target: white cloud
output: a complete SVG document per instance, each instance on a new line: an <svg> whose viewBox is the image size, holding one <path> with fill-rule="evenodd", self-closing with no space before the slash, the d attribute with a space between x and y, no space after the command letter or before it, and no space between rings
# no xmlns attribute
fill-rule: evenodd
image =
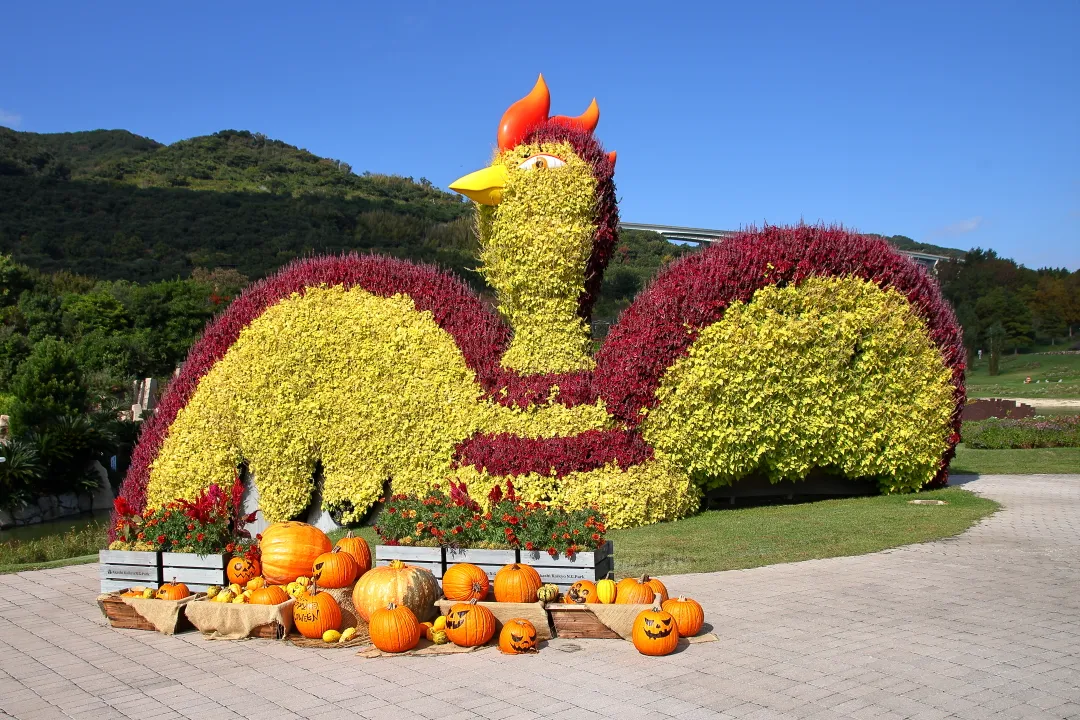
<svg viewBox="0 0 1080 720"><path fill-rule="evenodd" d="M13 129L16 128L21 124L22 118L18 113L11 112L0 108L0 125L9 127Z"/></svg>
<svg viewBox="0 0 1080 720"><path fill-rule="evenodd" d="M932 233L932 236L954 236L966 234L974 231L981 227L984 221L983 216L978 216L956 222L939 229Z"/></svg>

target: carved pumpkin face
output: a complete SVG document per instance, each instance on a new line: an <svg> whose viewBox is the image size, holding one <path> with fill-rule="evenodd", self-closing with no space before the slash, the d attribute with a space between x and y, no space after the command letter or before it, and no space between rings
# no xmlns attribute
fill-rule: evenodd
<svg viewBox="0 0 1080 720"><path fill-rule="evenodd" d="M537 633L535 628L529 620L521 618L515 618L505 622L499 636L499 647L502 652L508 654L514 654L533 653L537 652Z"/></svg>
<svg viewBox="0 0 1080 720"><path fill-rule="evenodd" d="M261 566L258 560L251 559L241 556L237 556L230 559L227 564L227 576L230 583L244 585L261 574Z"/></svg>
<svg viewBox="0 0 1080 720"><path fill-rule="evenodd" d="M338 546L333 551L321 554L313 562L311 574L311 580L326 588L342 588L347 587L355 581L359 573L359 568L353 556Z"/></svg>
<svg viewBox="0 0 1080 720"><path fill-rule="evenodd" d="M596 585L592 582L587 580L580 580L571 585L566 594L566 598L567 602L576 604L597 603L599 602Z"/></svg>
<svg viewBox="0 0 1080 720"><path fill-rule="evenodd" d="M462 647L472 647L482 645L490 640L494 633L495 627L495 619L493 614L488 608L478 605L473 600L469 603L460 603L453 606L447 615L445 631L451 642Z"/></svg>
<svg viewBox="0 0 1080 720"><path fill-rule="evenodd" d="M634 622L632 636L633 642L638 651L645 655L660 656L669 654L675 649L678 643L679 635L677 625L672 615L658 608L654 608L640 612Z"/></svg>

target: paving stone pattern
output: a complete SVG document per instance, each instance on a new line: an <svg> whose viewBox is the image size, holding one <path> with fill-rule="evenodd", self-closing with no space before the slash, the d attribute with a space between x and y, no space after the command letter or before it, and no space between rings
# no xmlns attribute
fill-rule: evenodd
<svg viewBox="0 0 1080 720"><path fill-rule="evenodd" d="M645 658L623 641L554 640L536 656L504 657L495 650L439 657L362 659L347 651L301 649L273 641L208 641L194 632L175 636L109 629L96 606L97 565L0 576L0 716L36 720L50 718L409 718L665 718L833 718L934 720L940 718L1080 718L1080 476L985 476L965 486L1002 502L1006 509L957 538L857 557L820 560L750 570L667 577L669 588L700 599L719 642L693 645L665 658Z"/></svg>

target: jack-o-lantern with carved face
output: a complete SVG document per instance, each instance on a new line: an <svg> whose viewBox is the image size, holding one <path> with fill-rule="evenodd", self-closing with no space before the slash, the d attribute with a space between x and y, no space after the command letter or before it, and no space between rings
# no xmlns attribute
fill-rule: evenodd
<svg viewBox="0 0 1080 720"><path fill-rule="evenodd" d="M499 636L499 650L507 654L537 653L537 632L534 625L528 619L514 618L505 622Z"/></svg>
<svg viewBox="0 0 1080 720"><path fill-rule="evenodd" d="M678 628L675 620L671 614L655 607L639 613L633 624L632 639L637 650L642 654L654 656L661 656L669 654L676 648L679 638Z"/></svg>
<svg viewBox="0 0 1080 720"><path fill-rule="evenodd" d="M259 576L262 571L260 562L255 559L242 556L235 556L228 561L226 570L229 582L244 585Z"/></svg>
<svg viewBox="0 0 1080 720"><path fill-rule="evenodd" d="M450 641L459 646L466 647L471 647L483 645L491 639L495 630L495 618L492 612L487 608L476 604L476 600L472 600L468 603L459 603L452 606L446 617L446 624L445 631Z"/></svg>
<svg viewBox="0 0 1080 720"><path fill-rule="evenodd" d="M592 581L586 580L579 580L571 585L566 594L566 602L576 604L599 603L599 597L597 591L597 586Z"/></svg>

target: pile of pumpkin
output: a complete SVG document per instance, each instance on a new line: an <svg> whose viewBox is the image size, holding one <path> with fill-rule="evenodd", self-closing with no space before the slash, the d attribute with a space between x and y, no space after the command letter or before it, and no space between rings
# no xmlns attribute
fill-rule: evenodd
<svg viewBox="0 0 1080 720"><path fill-rule="evenodd" d="M173 583L164 583L157 589L149 588L140 586L131 588L120 594L124 597L148 599L174 600L180 600L190 596L191 592L184 583Z"/></svg>
<svg viewBox="0 0 1080 720"><path fill-rule="evenodd" d="M262 533L260 544L261 562L239 556L231 559L226 568L231 587L217 591L213 601L277 605L292 597L294 626L305 638L342 643L356 634L356 627L342 630L342 606L328 590L345 593L357 617L367 622L371 643L384 652L405 652L416 647L422 635L435 644L453 643L463 647L482 646L492 639L496 625L494 614L480 603L493 591L495 602L550 603L560 599L556 585L544 585L537 570L525 564L509 564L499 570L492 584L483 569L463 562L449 567L440 583L430 571L393 560L387 566L372 568L371 550L363 539L349 535L332 544L324 532L308 524L292 521L273 524ZM568 603L652 604L657 593L662 605L640 613L634 622L633 641L639 652L650 655L666 655L675 649L679 636L694 636L703 625L703 611L697 602L687 598L669 599L667 589L659 579L646 577L620 580L580 581L568 588L564 598ZM527 619L515 618L504 622L499 641L500 650L512 654L536 652L537 630ZM433 618L440 594L454 603L447 615Z"/></svg>
<svg viewBox="0 0 1080 720"><path fill-rule="evenodd" d="M680 637L690 637L698 633L703 625L704 615L700 604L689 598L669 598L667 589L660 579L643 576L639 578L624 578L617 583L609 578L598 581L580 580L572 584L563 597L565 602L575 604L623 604L652 605L659 595L659 605L638 614L633 625L632 640L639 652L648 655L666 655L674 651ZM447 622L449 626L473 624L482 645L491 638L494 625L494 617L488 608L474 604L488 597L489 580L482 568L466 563L459 563L447 569L442 582L443 595L446 599L459 602L451 608ZM538 602L552 603L559 600L559 588L552 584L543 584L537 570L525 564L508 564L496 574L493 590L496 602ZM536 630L528 620L516 618L505 623L499 641L500 650L510 653L535 651Z"/></svg>

